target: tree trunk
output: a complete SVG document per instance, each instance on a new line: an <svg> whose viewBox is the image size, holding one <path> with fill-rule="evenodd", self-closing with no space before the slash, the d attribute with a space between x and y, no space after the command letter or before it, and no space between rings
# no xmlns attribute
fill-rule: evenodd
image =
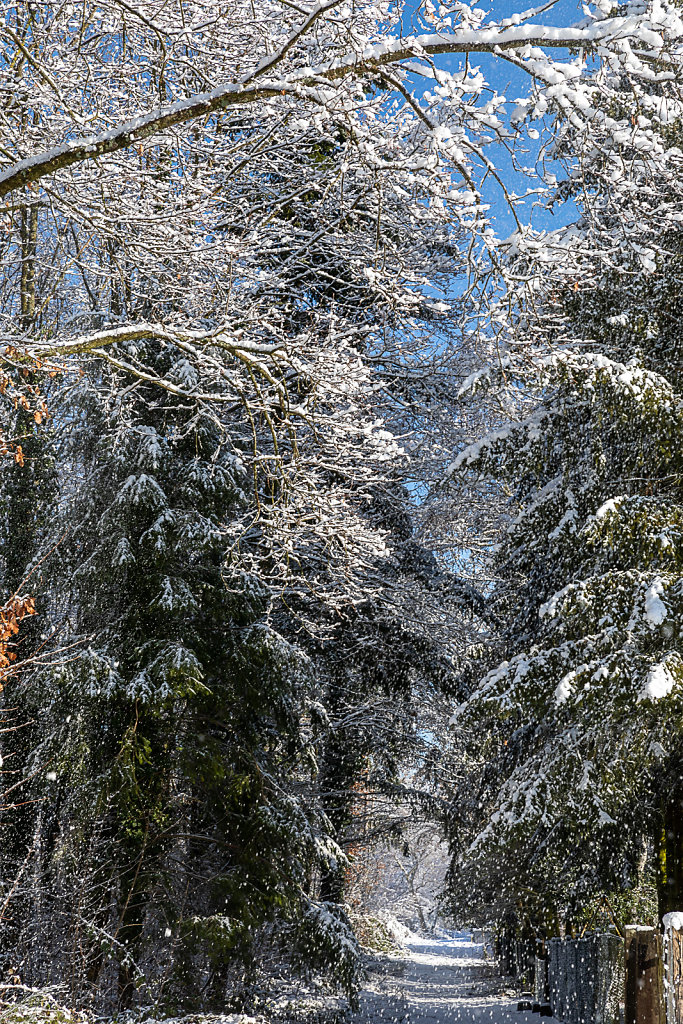
<svg viewBox="0 0 683 1024"><path fill-rule="evenodd" d="M35 316L36 308L36 295L35 272L38 230L38 208L36 204L22 207L20 215L21 263L20 296L20 308L22 324L25 329L31 324Z"/></svg>

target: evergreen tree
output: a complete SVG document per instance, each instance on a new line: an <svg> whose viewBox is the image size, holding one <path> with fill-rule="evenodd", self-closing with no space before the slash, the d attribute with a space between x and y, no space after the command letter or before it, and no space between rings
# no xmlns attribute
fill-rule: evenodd
<svg viewBox="0 0 683 1024"><path fill-rule="evenodd" d="M161 1002L225 1006L228 981L234 994L260 928L277 915L304 944L333 942L336 973L351 992L355 983L353 956L340 957L334 929L344 950L354 947L341 920L325 931L325 916L306 895L311 870L329 844L292 790L292 780L307 768L302 722L306 704L307 670L304 656L263 622L264 589L235 563L228 565L227 523L247 498L242 457L214 415L122 376L87 377L68 397L60 416L70 425L71 488L63 494L54 525L57 536L69 524L69 536L52 560L51 600L65 611L64 632L78 653L52 674L41 673L30 683L36 700L42 699L41 737L34 753L33 799L42 800L37 825L40 855L31 871L32 914L25 922L21 944L28 982L45 983L73 974L73 997L121 1007L133 1003L136 989ZM143 358L179 382L191 371L173 349L148 346ZM240 576L238 593L230 574Z"/></svg>
<svg viewBox="0 0 683 1024"><path fill-rule="evenodd" d="M515 910L522 898L539 922L571 917L613 893L643 893L642 912L652 908L647 892L657 881L659 914L683 908L683 793L680 770L683 699L683 637L681 633L683 492L682 488L681 299L680 176L670 170L678 151L667 103L677 110L678 84L603 71L600 109L627 126L632 120L634 94L653 141L649 150L635 148L625 134L620 145L596 146L596 128L567 123L559 131L558 155L581 156L556 195L573 197L581 207L581 220L555 236L561 259L541 264L521 239L515 266L535 282L535 303L519 314L516 329L525 346L511 345L504 372L520 416L459 455L452 472L490 475L513 494L510 522L494 560L497 584L490 600L503 625L500 652L505 659L484 677L459 716L465 728L486 720L490 727L481 759L479 814L452 867L456 900L480 876L494 883L482 902Z"/></svg>
<svg viewBox="0 0 683 1024"><path fill-rule="evenodd" d="M424 747L418 728L426 703L435 704L452 680L463 617L477 607L476 594L443 568L416 538L414 502L403 480L410 471L419 472L392 436L392 432L421 435L420 459L442 444L441 430L451 407L445 379L452 374L450 340L433 366L421 359L419 372L413 372L415 355L442 326L432 298L404 294L416 266L448 289L454 265L457 231L445 223L420 225L401 218L402 198L393 192L368 191L362 167L348 166L349 128L342 122L328 135L308 127L297 150L283 145L262 173L251 172L243 183L240 203L227 196L222 231L235 234L247 204L270 212L258 265L267 269L254 279L253 304L268 304L270 319L277 315L287 337L311 336L320 353L314 362L318 388L301 372L297 386L326 427L314 437L299 425L296 445L317 469L314 501L305 504L288 541L286 600L276 613L279 631L303 644L315 668L317 713L315 743L319 769L313 797L328 820L334 841L347 853L357 844L364 802L381 793L397 802L403 790L402 767ZM340 552L338 531L330 531L324 546L306 529L323 507L333 523L338 515L357 524L358 549ZM321 873L320 896L338 905L346 901L347 864L336 856ZM342 446L350 443L338 428L340 414L353 407L365 420L366 440L354 438L352 459L341 461ZM373 823L377 838L400 827L398 809L393 819ZM252 547L265 580L272 569L263 544ZM272 515L280 517L286 490L279 480ZM273 467L283 461L263 437ZM385 428L374 437L372 412L384 414L374 425ZM367 375L356 383L354 375L362 365ZM280 199L285 182L290 182L285 203ZM343 182L340 193L329 187L336 180ZM367 399L381 393L381 404ZM340 202L347 212L337 217ZM342 565L348 579L338 577Z"/></svg>

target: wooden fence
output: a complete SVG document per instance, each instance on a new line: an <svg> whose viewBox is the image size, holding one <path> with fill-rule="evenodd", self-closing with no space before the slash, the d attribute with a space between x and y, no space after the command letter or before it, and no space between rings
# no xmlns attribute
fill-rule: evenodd
<svg viewBox="0 0 683 1024"><path fill-rule="evenodd" d="M663 934L659 929L637 926L626 927L624 939L614 934L596 934L577 939L553 939L547 942L540 957L530 942L511 944L504 948L505 964L534 998L533 1009L550 1015L566 1024L683 1024L683 912L665 916Z"/></svg>
<svg viewBox="0 0 683 1024"><path fill-rule="evenodd" d="M548 944L548 995L553 1016L567 1024L619 1024L621 995L624 983L624 941L617 936L609 934L597 934L579 939L551 940Z"/></svg>

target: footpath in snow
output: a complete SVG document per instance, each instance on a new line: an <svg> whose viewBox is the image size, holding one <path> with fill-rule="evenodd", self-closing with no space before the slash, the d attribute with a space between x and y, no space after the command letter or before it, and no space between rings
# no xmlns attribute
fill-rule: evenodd
<svg viewBox="0 0 683 1024"><path fill-rule="evenodd" d="M517 997L506 991L492 961L485 958L483 946L472 943L470 936L465 934L449 939L421 939L412 935L405 943L407 954L406 958L389 957L379 961L371 971L368 984L362 994L359 1012L354 1018L354 1024L393 1022L397 1024L518 1024L540 1024L539 1015L516 1011ZM552 1018L543 1018L543 1024L556 1024Z"/></svg>

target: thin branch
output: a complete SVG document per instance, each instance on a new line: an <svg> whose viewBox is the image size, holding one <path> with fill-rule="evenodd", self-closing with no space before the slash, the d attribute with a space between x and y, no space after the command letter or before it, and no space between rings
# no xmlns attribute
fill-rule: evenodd
<svg viewBox="0 0 683 1024"><path fill-rule="evenodd" d="M0 175L0 198L20 188L65 168L127 148L167 129L235 106L246 105L284 94L300 95L308 87L319 87L321 81L333 82L350 74L369 74L385 66L412 59L417 55L439 55L474 52L493 53L536 46L555 48L580 47L591 48L630 29L631 19L615 18L588 27L516 26L503 29L492 27L415 36L404 39L392 39L381 45L369 47L361 54L350 53L336 62L313 69L298 69L286 77L256 86L246 87L253 73L238 83L224 83L210 91L197 94L172 104L158 107L98 134L68 140L55 148L35 154L8 167Z"/></svg>

